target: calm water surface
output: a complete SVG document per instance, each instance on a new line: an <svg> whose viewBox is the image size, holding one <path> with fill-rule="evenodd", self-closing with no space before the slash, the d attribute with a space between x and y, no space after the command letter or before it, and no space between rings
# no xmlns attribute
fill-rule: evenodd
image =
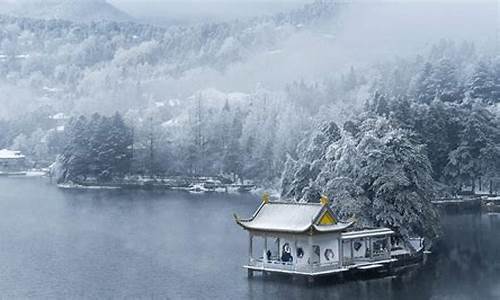
<svg viewBox="0 0 500 300"><path fill-rule="evenodd" d="M317 299L321 298L338 299L500 299L500 216L472 214L443 216L445 238L441 252L431 255L425 266L401 276L335 283L331 280L322 280L310 286L298 280L272 276L264 279L258 276L249 281L241 265L245 262L247 251L247 234L234 224L232 215L235 211L242 216L249 216L260 201L252 195L192 195L184 193L131 191L60 191L44 179L24 178L0 178L0 298L76 299L80 298L179 299Z"/></svg>

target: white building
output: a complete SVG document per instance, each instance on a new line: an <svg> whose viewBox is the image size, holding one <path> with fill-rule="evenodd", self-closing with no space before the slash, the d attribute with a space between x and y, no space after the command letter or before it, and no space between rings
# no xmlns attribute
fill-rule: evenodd
<svg viewBox="0 0 500 300"><path fill-rule="evenodd" d="M254 271L286 273L313 276L343 272L355 269L364 270L383 267L395 261L391 256L391 248L390 237L395 233L391 230L386 228L360 230L356 231L352 230L355 220L343 222L337 219L330 207L327 198L323 197L320 203L270 202L266 196L263 201L251 219L243 220L235 216L237 223L249 232L249 259L248 264L244 266L252 277Z"/></svg>
<svg viewBox="0 0 500 300"><path fill-rule="evenodd" d="M4 149L0 150L0 173L8 173L21 172L25 171L25 157L20 151L16 151Z"/></svg>

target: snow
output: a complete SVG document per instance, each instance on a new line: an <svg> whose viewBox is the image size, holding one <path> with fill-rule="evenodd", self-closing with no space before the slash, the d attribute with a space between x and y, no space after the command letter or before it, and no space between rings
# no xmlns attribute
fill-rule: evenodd
<svg viewBox="0 0 500 300"><path fill-rule="evenodd" d="M56 129L56 131L61 132L63 132L65 130L65 126L61 125L62 126L57 126Z"/></svg>
<svg viewBox="0 0 500 300"><path fill-rule="evenodd" d="M168 101L168 105L172 107L180 105L181 101L178 99L171 99Z"/></svg>
<svg viewBox="0 0 500 300"><path fill-rule="evenodd" d="M384 267L384 265L380 264L373 264L375 265L371 265L361 266L356 269L364 270L367 270L379 268Z"/></svg>
<svg viewBox="0 0 500 300"><path fill-rule="evenodd" d="M399 249L397 250L392 250L391 252L391 256L397 256L408 255L412 253L406 249Z"/></svg>
<svg viewBox="0 0 500 300"><path fill-rule="evenodd" d="M242 102L248 99L250 95L245 93L237 92L230 92L226 93L219 90L215 88L207 88L189 98L191 100L196 100L200 96L205 100L214 102L223 103L227 100L230 102Z"/></svg>
<svg viewBox="0 0 500 300"><path fill-rule="evenodd" d="M6 149L2 149L1 151L0 149L0 159L21 159L26 157L20 153L22 152L18 151L10 150Z"/></svg>
<svg viewBox="0 0 500 300"><path fill-rule="evenodd" d="M227 38L224 41L217 54L218 56L227 55L237 50L238 48L238 44L234 37L231 36Z"/></svg>
<svg viewBox="0 0 500 300"><path fill-rule="evenodd" d="M121 189L120 187L106 186L91 186L81 185L72 183L69 183L65 184L60 184L56 185L60 188L65 189L80 189L99 190L110 190Z"/></svg>
<svg viewBox="0 0 500 300"><path fill-rule="evenodd" d="M61 90L57 88L53 88L46 86L45 86L41 89L47 92L53 93L61 91Z"/></svg>
<svg viewBox="0 0 500 300"><path fill-rule="evenodd" d="M373 237L378 236L391 235L395 232L387 228L379 228L377 229L370 229L345 233L342 234L342 239L354 239L366 237Z"/></svg>
<svg viewBox="0 0 500 300"><path fill-rule="evenodd" d="M316 204L301 204L289 203L275 202L263 205L252 220L247 222L243 222L245 227L258 230L279 231L303 232L311 227L313 221L323 208L322 205Z"/></svg>
<svg viewBox="0 0 500 300"><path fill-rule="evenodd" d="M58 113L50 117L50 119L57 120L64 120L68 119L68 115L67 117L64 113L60 112L61 113Z"/></svg>
<svg viewBox="0 0 500 300"><path fill-rule="evenodd" d="M281 49L274 49L276 50L271 50L267 52L267 54L272 55L274 55L282 53L284 51Z"/></svg>
<svg viewBox="0 0 500 300"><path fill-rule="evenodd" d="M165 122L160 125L164 128L175 127L181 126L180 125L180 123L178 119L172 119L170 120Z"/></svg>
<svg viewBox="0 0 500 300"><path fill-rule="evenodd" d="M27 171L26 174L27 177L39 177L44 176L48 173L46 171L36 170L30 170L32 171Z"/></svg>

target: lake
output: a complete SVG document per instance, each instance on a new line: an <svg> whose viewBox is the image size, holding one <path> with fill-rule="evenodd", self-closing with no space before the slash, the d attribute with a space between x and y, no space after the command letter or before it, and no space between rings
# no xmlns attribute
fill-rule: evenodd
<svg viewBox="0 0 500 300"><path fill-rule="evenodd" d="M246 262L248 235L234 223L232 215L249 216L259 204L259 199L254 195L192 194L177 192L102 190L60 190L43 178L5 178L0 178L0 298L86 299L90 298L151 299L324 299L500 299L500 215L460 214L443 216L444 238L439 252L431 254L423 266L398 276L336 282L322 279L311 286L302 281L278 276L247 278L245 270L240 267Z"/></svg>

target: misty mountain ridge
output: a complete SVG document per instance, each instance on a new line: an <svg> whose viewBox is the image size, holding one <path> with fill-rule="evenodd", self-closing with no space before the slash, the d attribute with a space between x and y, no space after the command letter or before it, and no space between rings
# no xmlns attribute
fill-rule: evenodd
<svg viewBox="0 0 500 300"><path fill-rule="evenodd" d="M14 16L38 19L58 19L79 22L86 22L106 20L109 21L131 21L132 17L103 0L20 0L20 1L0 0L0 13Z"/></svg>
<svg viewBox="0 0 500 300"><path fill-rule="evenodd" d="M402 57L418 53L440 38L439 34L424 30L438 24L452 32L467 32L443 21L443 16L453 13L461 19L468 7L457 9L458 5L449 5L435 12L428 24L421 24L420 19L409 14L412 10L427 11L428 7L388 5L354 6L332 0L317 0L300 8L270 16L216 23L208 22L191 26L178 26L162 27L132 22L103 21L90 23L0 15L0 26L5 29L0 36L0 87L20 96L15 100L3 99L4 106L0 111L0 116L16 117L10 106L23 105L34 109L41 105L48 105L70 112L113 112L118 107L124 110L144 106L147 101L163 101L170 98L184 99L210 87L225 92L253 93L258 85L271 90L281 90L288 84L299 80L314 81L320 78L339 76L352 66L363 67L386 58ZM38 1L42 8L55 7L74 7L68 10L76 14L82 5L95 10L111 5L102 0L81 1L73 0L59 1ZM468 36L478 36L474 31L488 32L480 28L470 27ZM394 21L400 22L402 26L394 26ZM31 5L38 2L23 0ZM447 34L454 41L455 35ZM407 38L408 43L399 43Z"/></svg>

